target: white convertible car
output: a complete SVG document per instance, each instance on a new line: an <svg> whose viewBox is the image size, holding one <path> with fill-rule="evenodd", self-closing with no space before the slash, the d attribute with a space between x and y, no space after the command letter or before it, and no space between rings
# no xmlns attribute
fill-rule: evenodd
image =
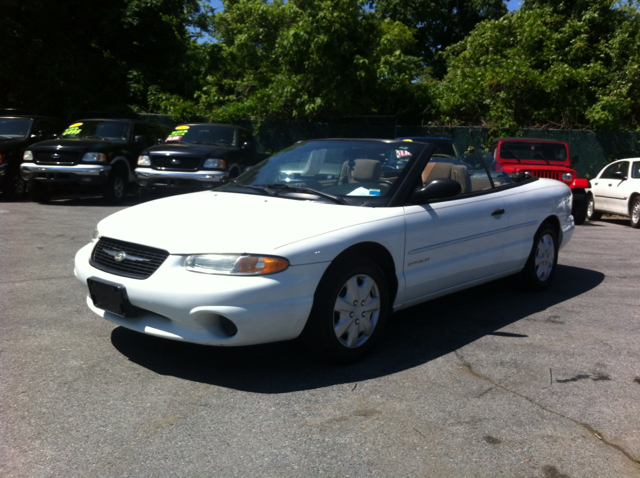
<svg viewBox="0 0 640 478"><path fill-rule="evenodd" d="M300 142L274 155L219 189L151 201L116 213L98 223L93 240L76 254L75 275L88 289L87 306L97 314L123 327L164 338L221 346L239 346L300 338L318 356L343 363L360 358L380 338L390 313L450 293L517 273L534 289L543 289L552 281L560 248L570 240L574 230L570 188L558 181L524 176L517 182L479 152L465 156L465 162L433 154L436 146L416 141L331 139Z"/></svg>

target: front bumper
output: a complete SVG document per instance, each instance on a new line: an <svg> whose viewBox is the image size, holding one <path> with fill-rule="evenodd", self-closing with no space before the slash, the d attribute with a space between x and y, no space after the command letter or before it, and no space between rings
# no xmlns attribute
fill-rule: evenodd
<svg viewBox="0 0 640 478"><path fill-rule="evenodd" d="M76 165L72 166L52 165L40 165L28 163L21 164L21 172L22 176L25 181L36 181L45 183L74 183L82 185L100 185L106 183L111 170L111 165Z"/></svg>
<svg viewBox="0 0 640 478"><path fill-rule="evenodd" d="M89 261L94 244L90 243L78 251L75 258L75 275L86 288L89 276L124 285L131 304L140 309L136 317L127 318L96 308L88 295L86 304L98 315L121 326L143 333L171 339L209 345L239 346L280 341L296 338L303 330L312 307L315 290L328 263L293 266L281 273L260 277L212 275L191 272L182 267L185 255L170 255L155 273L143 281L111 274L92 267ZM221 321L221 317L228 319L237 327L237 333L230 337Z"/></svg>
<svg viewBox="0 0 640 478"><path fill-rule="evenodd" d="M144 187L180 188L191 189L209 189L213 187L217 184L226 183L229 179L229 171L203 171L193 172L156 170L148 168L136 168L135 173L139 186Z"/></svg>

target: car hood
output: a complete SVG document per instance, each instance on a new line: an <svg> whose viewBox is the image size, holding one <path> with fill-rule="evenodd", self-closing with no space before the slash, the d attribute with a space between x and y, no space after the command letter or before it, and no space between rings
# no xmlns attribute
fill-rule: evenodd
<svg viewBox="0 0 640 478"><path fill-rule="evenodd" d="M147 154L164 154L162 153L176 154L195 155L202 156L217 152L226 152L233 148L217 145L187 144L170 144L167 143L149 148L144 152Z"/></svg>
<svg viewBox="0 0 640 478"><path fill-rule="evenodd" d="M85 139L60 139L43 141L33 145L28 149L33 150L59 150L63 149L67 151L103 151L115 147L120 146L123 142L118 142L106 140L100 140L87 138Z"/></svg>
<svg viewBox="0 0 640 478"><path fill-rule="evenodd" d="M163 249L172 254L222 253L278 253L278 249L286 245L329 232L397 215L391 208L376 208L342 205L248 194L206 191L197 193L180 195L149 202L123 210L108 217L99 223L98 228L102 236Z"/></svg>

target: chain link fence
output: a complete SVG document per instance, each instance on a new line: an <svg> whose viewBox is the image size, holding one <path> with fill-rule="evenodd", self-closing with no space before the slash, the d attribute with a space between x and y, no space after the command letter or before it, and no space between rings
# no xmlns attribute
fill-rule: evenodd
<svg viewBox="0 0 640 478"><path fill-rule="evenodd" d="M273 153L283 149L301 140L325 138L369 138L388 139L411 136L444 137L453 139L460 150L464 151L471 147L487 148L490 138L489 128L476 127L406 126L391 123L388 117L358 117L359 122L342 120L330 123L306 123L263 121L258 123L246 120L239 123L255 133L258 151L265 153ZM579 155L580 161L574 166L580 178L592 178L608 163L617 159L636 157L640 157L640 132L630 131L600 131L545 129L522 129L521 136L556 140L568 143L571 156ZM174 126L167 115L139 115L148 121Z"/></svg>
<svg viewBox="0 0 640 478"><path fill-rule="evenodd" d="M308 139L349 137L358 138L382 138L389 139L398 137L417 136L445 137L453 139L462 152L471 147L486 148L490 139L489 128L473 127L457 127L403 126L395 124L311 123L297 123L266 121L260 123L256 129L251 121L244 121L243 125L254 132L259 150L263 152L272 153L285 148L298 141ZM632 157L640 157L640 132L626 131L597 131L575 130L533 129L523 129L520 136L558 140L568 143L571 156L579 155L580 161L575 167L579 177L592 178L608 163L617 159Z"/></svg>

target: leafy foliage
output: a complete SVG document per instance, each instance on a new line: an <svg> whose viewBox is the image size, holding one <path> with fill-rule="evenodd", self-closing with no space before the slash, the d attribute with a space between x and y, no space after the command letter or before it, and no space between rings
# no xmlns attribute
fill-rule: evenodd
<svg viewBox="0 0 640 478"><path fill-rule="evenodd" d="M589 126L600 129L637 128L640 111L640 16L632 4L621 5L612 0L539 1L525 0L521 9L498 20L483 22L463 41L447 49L445 55L449 72L436 88L442 122L489 126L504 134L510 134L522 127L545 127L572 128Z"/></svg>
<svg viewBox="0 0 640 478"><path fill-rule="evenodd" d="M342 115L381 114L406 114L415 109L423 90L412 83L420 68L419 59L404 53L414 41L410 29L389 19L384 20L364 8L364 2L356 0L296 0L268 2L264 0L226 0L223 11L214 16L216 42L211 45L210 56L212 63L202 89L196 96L203 115L217 121L232 121L245 117L268 119L306 120Z"/></svg>
<svg viewBox="0 0 640 478"><path fill-rule="evenodd" d="M209 7L197 0L96 0L89 2L78 0L61 0L54 2L43 0L5 0L0 18L0 106L19 108L26 111L63 117L76 117L89 110L119 113L128 111L128 105L138 103L145 109L148 86L155 85L174 94L191 95L198 84L194 79L197 69L192 46L197 31L207 29Z"/></svg>
<svg viewBox="0 0 640 478"><path fill-rule="evenodd" d="M377 12L412 28L415 32L416 42L414 46L415 54L421 57L434 77L441 78L446 72L445 60L437 54L447 47L463 40L474 28L481 21L500 18L508 11L503 0L370 0L369 4L375 7Z"/></svg>

